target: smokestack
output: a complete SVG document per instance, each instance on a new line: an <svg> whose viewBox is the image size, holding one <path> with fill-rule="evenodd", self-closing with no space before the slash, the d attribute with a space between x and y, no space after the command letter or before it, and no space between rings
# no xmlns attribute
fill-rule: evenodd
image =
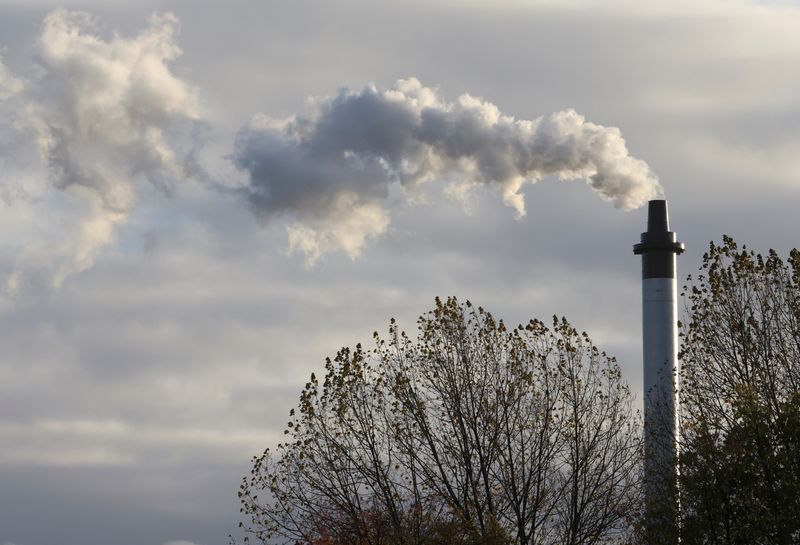
<svg viewBox="0 0 800 545"><path fill-rule="evenodd" d="M678 511L677 464L679 431L678 422L678 354L676 256L684 251L684 244L677 241L675 233L669 230L667 202L663 200L649 200L647 232L641 234L641 243L634 245L634 253L642 257L644 407L644 430L645 542L649 545L678 545Z"/></svg>

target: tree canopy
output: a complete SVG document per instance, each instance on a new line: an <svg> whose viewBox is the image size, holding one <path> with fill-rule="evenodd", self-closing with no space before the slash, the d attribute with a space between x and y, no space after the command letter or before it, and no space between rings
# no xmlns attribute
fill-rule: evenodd
<svg viewBox="0 0 800 545"><path fill-rule="evenodd" d="M800 366L800 251L792 250L785 261L772 249L764 256L739 246L728 236L719 244L711 243L698 275L689 278L685 292L687 322L683 325L682 374L682 419L681 472L683 536L684 544L785 545L800 543Z"/></svg>
<svg viewBox="0 0 800 545"><path fill-rule="evenodd" d="M283 443L255 458L250 476L244 479L239 493L247 541L335 545L455 544L584 545L628 542L640 502L641 422L631 406L632 397L615 360L596 348L586 333L580 333L564 319L553 318L551 327L536 319L512 329L483 309L449 297L419 319L417 336L407 336L392 319L386 338L375 332L373 347L342 348L333 359L327 360L323 377L313 375L301 393L299 406L291 411Z"/></svg>

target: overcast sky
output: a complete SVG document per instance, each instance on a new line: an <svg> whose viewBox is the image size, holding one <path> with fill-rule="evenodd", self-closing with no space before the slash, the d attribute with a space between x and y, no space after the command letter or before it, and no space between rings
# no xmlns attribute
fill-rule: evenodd
<svg viewBox="0 0 800 545"><path fill-rule="evenodd" d="M671 223L688 250L678 261L681 276L695 271L707 243L725 233L759 250L797 246L800 157L800 8L789 2L430 1L90 1L58 4L45 0L0 1L0 545L104 545L223 544L238 522L237 486L253 455L275 444L302 385L339 346L367 342L395 316L408 331L437 295L469 299L512 323L563 314L619 360L637 396L641 393L639 261L630 250L646 224L641 203L663 191L670 202Z"/></svg>

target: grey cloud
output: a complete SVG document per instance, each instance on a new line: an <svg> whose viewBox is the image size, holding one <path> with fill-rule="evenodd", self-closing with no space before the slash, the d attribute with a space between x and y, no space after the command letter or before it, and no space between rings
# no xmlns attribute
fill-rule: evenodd
<svg viewBox="0 0 800 545"><path fill-rule="evenodd" d="M253 210L266 219L283 214L296 223L289 228L290 245L303 251L311 262L328 250L343 249L352 256L358 253L366 239L383 234L389 225L389 213L384 203L394 182L411 192L421 183L437 179L449 180L452 194L464 196L471 188L485 184L498 187L506 204L519 216L525 215L525 200L520 192L523 185L554 174L563 180L585 179L600 196L622 209L636 208L648 200L662 194L661 186L647 164L630 156L620 130L593 124L571 109L532 120L518 120L502 113L495 105L464 93L456 102L446 102L436 89L423 86L417 79L399 80L393 88L383 89L370 85L357 93L343 88L334 97L316 100L314 113L278 120L259 115L237 134L233 163L248 173L251 181L245 192Z"/></svg>
<svg viewBox="0 0 800 545"><path fill-rule="evenodd" d="M231 468L217 464L198 464L193 471L177 472L163 472L156 476L129 468L108 467L92 468L71 468L65 472L39 468L21 469L5 477L0 499L4 507L0 517L0 535L22 545L157 545L179 537L198 544L226 544L230 518L235 520L235 507L221 501L208 506L202 517L190 512L195 506L197 490L182 489L188 480L206 476L209 485L221 489L236 489L236 480L230 478ZM220 480L216 475L227 470L228 479ZM27 502L35 498L35 508ZM19 524L20 518L27 522Z"/></svg>

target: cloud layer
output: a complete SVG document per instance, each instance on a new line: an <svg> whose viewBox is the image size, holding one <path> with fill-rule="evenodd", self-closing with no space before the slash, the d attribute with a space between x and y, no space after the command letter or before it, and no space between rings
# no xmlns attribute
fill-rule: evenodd
<svg viewBox="0 0 800 545"><path fill-rule="evenodd" d="M412 78L398 81L393 88L381 89L371 84L357 93L344 88L331 98L317 100L313 113L279 120L260 115L238 133L233 158L235 164L249 174L248 201L261 217L287 216L296 223L289 227L290 246L303 251L312 262L324 252L341 248L354 257L367 239L383 234L389 225L389 213L384 204L394 181L410 192L423 182L439 179L449 180L451 194L462 195L477 185L497 186L505 203L520 217L526 214L522 186L553 174L563 180L583 179L602 197L622 209L633 209L662 194L660 183L645 162L631 157L619 129L593 124L573 110L565 110L532 120L519 120L504 114L493 104L464 93L454 102L447 102L437 91Z"/></svg>

